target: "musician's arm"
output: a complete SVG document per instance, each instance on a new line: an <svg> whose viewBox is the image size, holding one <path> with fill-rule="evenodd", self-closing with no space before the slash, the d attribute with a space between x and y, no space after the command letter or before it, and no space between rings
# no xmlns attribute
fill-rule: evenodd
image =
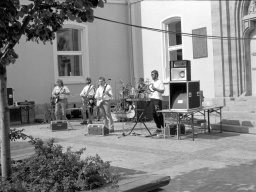
<svg viewBox="0 0 256 192"><path fill-rule="evenodd" d="M161 83L160 86L160 88L153 87L155 86L152 84L152 88L153 90L158 92L162 94L164 93L165 89L163 83Z"/></svg>
<svg viewBox="0 0 256 192"><path fill-rule="evenodd" d="M67 86L66 88L65 86L64 90L66 95L70 95L70 92Z"/></svg>
<svg viewBox="0 0 256 192"><path fill-rule="evenodd" d="M81 97L84 97L85 95L85 89L84 87L80 94Z"/></svg>
<svg viewBox="0 0 256 192"><path fill-rule="evenodd" d="M111 87L108 87L110 88L106 91L106 95L111 98L113 97L113 93Z"/></svg>
<svg viewBox="0 0 256 192"><path fill-rule="evenodd" d="M95 99L100 99L100 96L99 89L97 89L95 95Z"/></svg>
<svg viewBox="0 0 256 192"><path fill-rule="evenodd" d="M56 92L56 88L54 88L52 92L52 97L56 97L57 93Z"/></svg>

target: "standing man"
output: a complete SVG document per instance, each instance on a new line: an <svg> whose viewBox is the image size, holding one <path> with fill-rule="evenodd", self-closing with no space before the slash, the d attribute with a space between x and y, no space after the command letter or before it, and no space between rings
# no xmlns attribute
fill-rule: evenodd
<svg viewBox="0 0 256 192"><path fill-rule="evenodd" d="M155 132L156 134L161 132L161 127L164 127L164 122L162 113L157 113L158 110L162 110L162 101L163 99L162 94L163 94L165 90L163 82L160 80L158 78L159 75L157 70L153 70L151 73L152 81L150 85L149 84L149 89L151 92L149 95L150 100L152 109L153 117L155 123L157 127L156 131Z"/></svg>
<svg viewBox="0 0 256 192"><path fill-rule="evenodd" d="M105 78L103 77L99 77L99 86L96 91L95 98L97 101L97 105L100 109L102 113L102 115L104 119L104 127L108 128L110 132L114 132L114 122L111 115L110 105L110 101L113 97L112 89L110 85L106 83Z"/></svg>
<svg viewBox="0 0 256 192"><path fill-rule="evenodd" d="M86 125L87 123L87 114L88 116L88 124L92 124L93 110L94 105L95 107L94 95L95 97L95 89L94 85L91 84L91 78L87 77L86 80L86 84L82 91L81 91L80 95L82 98L82 113L83 121L79 124Z"/></svg>
<svg viewBox="0 0 256 192"><path fill-rule="evenodd" d="M67 86L64 86L64 84L62 80L60 79L58 79L54 88L52 92L52 97L54 98L55 104L55 116L56 120L65 120L66 118L66 111L67 99L67 95L70 95L70 92ZM61 111L61 116L60 114Z"/></svg>

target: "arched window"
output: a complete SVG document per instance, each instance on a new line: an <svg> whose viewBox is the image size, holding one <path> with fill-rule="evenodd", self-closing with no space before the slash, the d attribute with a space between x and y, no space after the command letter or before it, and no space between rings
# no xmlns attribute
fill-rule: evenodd
<svg viewBox="0 0 256 192"><path fill-rule="evenodd" d="M164 72L165 70L164 79L165 81L169 81L170 79L170 61L181 60L182 60L182 38L181 31L182 33L181 26L181 21L180 17L174 17L168 19L163 22L163 26L164 30L168 31L168 33L165 33L164 38Z"/></svg>
<svg viewBox="0 0 256 192"><path fill-rule="evenodd" d="M65 26L56 33L56 37L54 46L55 70L55 79L60 78L64 79L66 84L70 82L72 83L76 82L79 83L84 81L84 77L88 74L88 59L87 38L87 34L86 27L81 25L66 24Z"/></svg>

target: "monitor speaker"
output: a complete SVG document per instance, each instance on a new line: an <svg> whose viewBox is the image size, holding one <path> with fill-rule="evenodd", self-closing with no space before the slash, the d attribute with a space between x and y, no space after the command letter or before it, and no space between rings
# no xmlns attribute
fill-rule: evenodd
<svg viewBox="0 0 256 192"><path fill-rule="evenodd" d="M170 61L170 80L173 81L190 81L191 79L191 68L190 61L188 60L180 60L178 61Z"/></svg>
<svg viewBox="0 0 256 192"><path fill-rule="evenodd" d="M177 81L175 82L170 82L169 85L170 90L169 101L170 106L168 107L171 109L191 109L201 107L200 90L200 82L198 81Z"/></svg>

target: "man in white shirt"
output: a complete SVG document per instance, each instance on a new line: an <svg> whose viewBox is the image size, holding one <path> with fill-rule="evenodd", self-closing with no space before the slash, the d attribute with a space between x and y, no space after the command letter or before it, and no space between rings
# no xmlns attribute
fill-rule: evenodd
<svg viewBox="0 0 256 192"><path fill-rule="evenodd" d="M82 111L83 121L81 123L82 125L86 125L87 123L87 114L88 116L88 123L91 124L92 124L93 110L94 105L95 107L94 95L95 97L95 89L94 85L91 84L91 78L87 77L86 80L86 84L82 91L81 91L80 95L82 98L82 103L83 103L82 107Z"/></svg>
<svg viewBox="0 0 256 192"><path fill-rule="evenodd" d="M158 79L158 75L159 75L157 70L153 70L151 73L152 81L149 87L149 88L151 92L149 95L150 100L152 109L153 118L155 123L157 127L155 133L160 133L161 131L161 127L165 127L164 126L163 116L162 113L157 113L158 110L162 110L162 101L163 99L162 94L163 94L165 90L164 85L162 81Z"/></svg>
<svg viewBox="0 0 256 192"><path fill-rule="evenodd" d="M56 83L57 84L54 88L52 92L52 97L55 98L55 116L56 120L65 120L66 118L66 113L67 97L70 93L70 92L67 86L64 86L64 84L62 80L60 79L58 79ZM61 109L61 113L62 115L60 117L60 107Z"/></svg>
<svg viewBox="0 0 256 192"><path fill-rule="evenodd" d="M110 132L114 132L114 122L111 115L110 104L110 100L113 99L113 95L111 86L105 82L105 78L104 77L100 77L99 80L99 86L96 91L95 98L97 100L97 104L96 104L100 109L102 113L102 117L104 118L104 127L108 128Z"/></svg>

